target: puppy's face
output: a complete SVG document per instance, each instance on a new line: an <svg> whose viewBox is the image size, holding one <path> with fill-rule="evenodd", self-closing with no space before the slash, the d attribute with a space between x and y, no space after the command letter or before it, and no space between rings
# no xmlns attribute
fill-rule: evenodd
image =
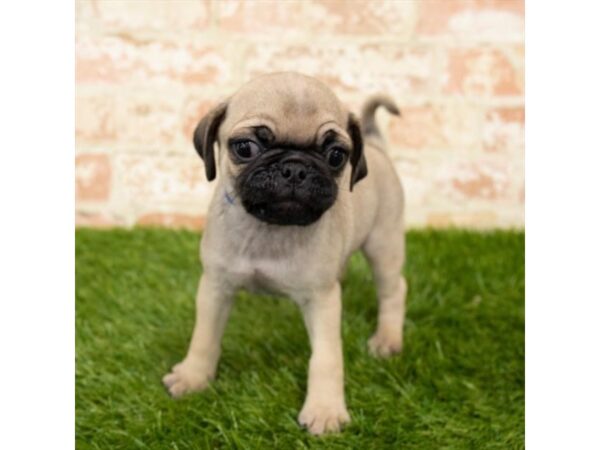
<svg viewBox="0 0 600 450"><path fill-rule="evenodd" d="M214 177L215 166L211 140L218 140L222 149L220 172L231 181L237 195L247 212L261 221L277 225L306 225L316 222L335 202L340 188L348 188L341 185L342 180L348 180L351 187L366 174L366 164L362 152L362 142L358 125L352 116L344 109L331 91L315 79L295 74L286 73L266 76L247 84L226 103L219 106L199 124L194 139L196 147L205 162L208 178ZM211 159L213 167L210 172Z"/></svg>
<svg viewBox="0 0 600 450"><path fill-rule="evenodd" d="M258 219L268 223L280 225L307 225L319 219L324 212L334 204L338 190L337 180L341 176L351 150L351 144L337 131L326 123L317 129L305 128L306 132L302 139L289 139L276 133L268 123L247 127L237 128L227 139L228 156L234 166L235 188L247 212Z"/></svg>

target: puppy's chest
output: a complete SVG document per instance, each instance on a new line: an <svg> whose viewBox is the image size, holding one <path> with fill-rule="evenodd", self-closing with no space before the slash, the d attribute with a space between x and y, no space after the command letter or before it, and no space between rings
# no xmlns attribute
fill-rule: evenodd
<svg viewBox="0 0 600 450"><path fill-rule="evenodd" d="M320 285L324 279L335 279L338 264L331 260L331 254L337 246L337 240L324 236L325 229L318 225L311 227L287 227L267 226L247 217L247 213L233 207L223 212L221 224L215 223L215 229L227 230L227 233L213 233L207 247L211 249L205 262L217 268L232 285L254 291L265 291L271 293L289 295Z"/></svg>
<svg viewBox="0 0 600 450"><path fill-rule="evenodd" d="M299 264L300 261L289 258L248 257L243 255L239 255L231 260L226 270L226 275L233 284L239 287L247 289L254 292L265 292L277 294L289 294L295 291L303 289L312 282Z"/></svg>

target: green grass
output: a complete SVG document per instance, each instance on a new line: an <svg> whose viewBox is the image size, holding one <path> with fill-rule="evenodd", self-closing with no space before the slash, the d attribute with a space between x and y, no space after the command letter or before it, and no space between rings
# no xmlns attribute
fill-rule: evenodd
<svg viewBox="0 0 600 450"><path fill-rule="evenodd" d="M295 423L304 398L309 345L298 308L290 301L240 293L226 330L218 378L208 390L176 401L169 398L160 381L169 368L185 355L194 320L194 297L201 268L198 261L199 235L190 232L143 229L131 231L97 231L81 229L76 232L76 439L78 448L152 448L158 449L227 448L484 449L524 448L524 234L520 232L411 231L407 237L408 254L405 272L409 285L408 305L403 354L388 360L375 360L367 354L366 341L375 328L376 298L370 272L364 259L358 254L351 259L344 282L343 333L347 402L353 422L341 434L314 439Z"/></svg>

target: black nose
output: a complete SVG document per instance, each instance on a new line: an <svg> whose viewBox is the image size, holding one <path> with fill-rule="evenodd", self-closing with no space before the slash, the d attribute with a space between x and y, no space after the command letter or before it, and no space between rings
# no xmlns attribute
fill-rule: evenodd
<svg viewBox="0 0 600 450"><path fill-rule="evenodd" d="M284 162L281 167L281 173L283 178L291 182L300 183L305 180L307 176L307 172L306 167L303 163L295 161L290 161L288 162Z"/></svg>

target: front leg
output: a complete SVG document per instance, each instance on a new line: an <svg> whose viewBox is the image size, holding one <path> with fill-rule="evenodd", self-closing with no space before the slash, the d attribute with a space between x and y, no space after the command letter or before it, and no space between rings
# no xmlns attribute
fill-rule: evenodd
<svg viewBox="0 0 600 450"><path fill-rule="evenodd" d="M164 376L162 381L173 397L179 397L185 393L203 390L207 387L210 380L214 378L220 354L220 343L231 306L234 293L229 289L213 274L205 272L200 279L196 300L196 322L188 352L184 360L172 368L171 372Z"/></svg>
<svg viewBox="0 0 600 450"><path fill-rule="evenodd" d="M307 427L310 433L317 435L327 432L339 431L342 425L350 421L350 417L347 411L344 394L344 378L341 333L341 288L338 282L331 288L321 292L314 292L297 299L301 307L309 336L312 350L309 366L307 395L298 419L300 424Z"/></svg>

